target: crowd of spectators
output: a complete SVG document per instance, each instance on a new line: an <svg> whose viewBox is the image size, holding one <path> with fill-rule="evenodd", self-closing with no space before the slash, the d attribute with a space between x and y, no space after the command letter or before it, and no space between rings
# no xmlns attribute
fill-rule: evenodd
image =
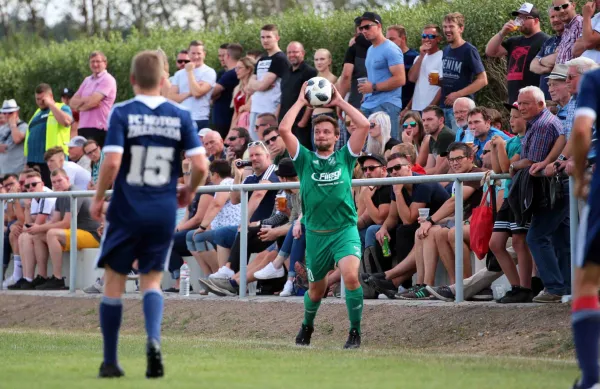
<svg viewBox="0 0 600 389"><path fill-rule="evenodd" d="M217 52L221 69L213 69L204 62L209 54L202 41L196 40L175 54L176 72L170 75L166 53L163 96L189 109L210 162L208 185L255 184L299 181L277 125L297 99L305 82L316 76L327 78L370 122L369 134L355 171L355 178L379 178L478 172L509 173L512 179L465 182L462 187L463 209L465 297L477 300L492 300L491 283L505 273L512 288L498 298L499 303L536 302L553 303L570 293L570 253L568 175L573 171L570 138L580 77L600 62L600 20L592 3L585 5L581 16L570 0L554 0L547 12L528 2L513 12L486 45L485 56L507 58L506 86L509 93L504 112L477 105L476 94L489 84L479 51L462 37L467 21L459 12L447 14L439 24L423 25L420 48L409 48L406 29L369 11L356 18L339 77L334 74L331 51L320 47L309 60L303 42L291 41L282 52L278 25L264 25L258 33L263 50L249 50L236 43L222 44ZM260 190L248 192L248 258L240 258L240 192L200 193L182 214L176 228L169 269L175 282L167 292L179 292L179 270L186 256L195 258L203 272L200 293L227 296L239 294L240 260L256 257L248 266L248 282L257 281L260 294L301 295L306 289L304 228L299 189L290 191ZM0 193L94 190L104 155L102 149L118 85L107 70L108 58L97 50L89 55L90 74L75 91L65 87L57 103L50 85L41 83L33 90L37 109L27 123L19 116L20 108L16 100L5 100L0 111ZM455 291L455 183L445 182L356 187L353 191L365 261L378 264L362 270L360 280L366 290L392 298L453 300ZM64 289L61 265L62 252L70 249L70 202L62 199L7 200L4 224L4 274L12 258L14 271L3 279L9 289ZM470 240L472 211L483 203L494 207L495 222L484 269L472 274ZM340 131L337 149L343 146L354 129L353 121L328 107L311 107L300 113L292 129L303 146L314 151L313 123L327 117L339 121ZM77 200L78 215L77 248L98 248L102 227L89 218L87 198ZM328 294L338 295L340 277L338 269L330 274ZM435 285L440 259L450 285ZM189 161L183 158L181 183L189 179ZM555 33L550 36L541 31L545 18ZM85 291L101 292L102 279ZM47 260L53 263L53 274L48 277ZM389 245L391 256L384 255L383 246Z"/></svg>

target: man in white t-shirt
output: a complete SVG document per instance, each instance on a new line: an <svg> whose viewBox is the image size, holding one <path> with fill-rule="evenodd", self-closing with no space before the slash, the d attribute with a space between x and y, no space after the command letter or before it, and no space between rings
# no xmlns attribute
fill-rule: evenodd
<svg viewBox="0 0 600 389"><path fill-rule="evenodd" d="M249 131L252 139L256 141L260 139L256 131L255 126L256 117L260 114L265 113L275 114L277 118L281 97L281 80L290 70L290 64L285 54L280 49L278 45L280 38L277 26L270 24L262 27L260 33L261 43L267 54L258 60L255 69L255 73L250 79L247 88L252 95Z"/></svg>
<svg viewBox="0 0 600 389"><path fill-rule="evenodd" d="M25 221L23 231L18 239L19 250L23 269L23 277L14 284L7 288L11 290L29 290L34 289L47 281L47 266L48 256L41 255L36 256L34 251L33 236L39 232L39 226L48 222L51 214L54 212L56 198L34 198L29 202L25 201ZM36 192L53 192L49 188L45 187L39 172L35 171L27 174L24 187L29 193ZM39 275L34 279L36 264Z"/></svg>
<svg viewBox="0 0 600 389"><path fill-rule="evenodd" d="M184 68L176 72L172 80L172 85L169 98L174 101L181 104L191 112L192 118L196 123L198 128L202 128L209 127L210 104L212 92L216 82L216 71L204 63L206 52L204 45L202 41L195 40L190 43L188 51L189 58L191 62L187 63Z"/></svg>
<svg viewBox="0 0 600 389"><path fill-rule="evenodd" d="M422 44L420 48L420 54L415 60L408 74L408 80L415 83L415 90L412 99L402 112L402 116L407 110L412 110L422 112L427 106L439 104L441 93L441 87L430 84L429 79L431 72L437 71L440 79L442 76L442 64L443 52L438 48L441 40L441 32L439 26L433 24L429 24L424 27L422 35Z"/></svg>
<svg viewBox="0 0 600 389"><path fill-rule="evenodd" d="M59 168L61 168L65 170L73 187L73 190L87 190L91 177L91 173L74 162L69 161L65 161L65 155L62 147L58 146L45 151L44 158L50 171L51 172Z"/></svg>

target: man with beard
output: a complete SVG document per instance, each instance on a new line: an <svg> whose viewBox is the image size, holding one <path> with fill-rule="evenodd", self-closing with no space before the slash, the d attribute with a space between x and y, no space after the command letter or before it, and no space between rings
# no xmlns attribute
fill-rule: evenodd
<svg viewBox="0 0 600 389"><path fill-rule="evenodd" d="M557 47L560 42L562 34L564 30L564 24L561 20L558 12L551 7L549 9L549 18L552 29L556 34L547 39L542 46L535 59L530 65L530 70L535 73L540 75L540 84L539 86L545 94L547 100L551 99L548 84L548 77L555 65L557 56L556 51Z"/></svg>
<svg viewBox="0 0 600 389"><path fill-rule="evenodd" d="M540 26L540 16L536 7L529 3L524 3L519 10L512 13L522 25L518 26L513 20L509 20L502 28L499 33L493 36L489 41L486 47L486 55L489 57L508 57L507 66L508 103L511 104L517 100L519 91L523 87L531 85L535 86L539 85L539 75L530 71L530 65L542 46L549 36L542 32ZM515 31L519 31L521 35L510 38L504 42L504 38Z"/></svg>
<svg viewBox="0 0 600 389"><path fill-rule="evenodd" d="M447 174L449 167L447 159L447 148L454 140L454 136L449 128L445 124L444 114L441 108L434 106L428 106L423 112L423 124L425 133L431 136L430 141L422 151L430 154L425 170L427 174L431 175L436 174Z"/></svg>
<svg viewBox="0 0 600 389"><path fill-rule="evenodd" d="M456 100L453 105L453 111L457 128L455 139L458 142L462 142L465 134L465 132L468 128L468 115L470 111L476 107L475 102L469 98L463 97Z"/></svg>
<svg viewBox="0 0 600 389"><path fill-rule="evenodd" d="M282 94L278 120L281 121L287 112L295 102L303 84L310 79L317 76L317 70L304 62L305 52L303 45L299 42L292 41L288 44L286 52L288 60L290 64L290 71L282 78L281 85ZM310 133L310 123L311 111L310 107L302 111L296 119L292 131L299 140L302 145L308 148L312 148Z"/></svg>
<svg viewBox="0 0 600 389"><path fill-rule="evenodd" d="M303 209L302 220L306 227L306 260L309 289L304 298L304 320L296 339L296 345L309 346L314 328L314 320L328 284L328 272L338 266L343 277L346 290L346 304L350 321L350 332L344 348L349 349L359 348L361 341L360 328L363 304L363 291L358 279L361 253L361 244L357 226L357 214L351 189L351 182L355 164L367 137L369 126L367 119L335 90L329 107L339 109L351 118L356 127L347 144L338 151L334 151L340 132L337 121L327 116L320 116L313 121L316 152L311 152L302 146L292 132L292 126L300 112L309 103L305 100L303 87L297 101L285 116L280 126L280 134L293 161L302 187L301 193Z"/></svg>

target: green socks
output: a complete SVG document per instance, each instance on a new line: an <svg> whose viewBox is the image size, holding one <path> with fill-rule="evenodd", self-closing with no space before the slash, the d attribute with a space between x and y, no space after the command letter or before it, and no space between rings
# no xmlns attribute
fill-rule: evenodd
<svg viewBox="0 0 600 389"><path fill-rule="evenodd" d="M348 312L350 323L350 329L356 329L360 335L361 329L361 323L363 307L363 291L362 286L360 286L354 290L350 290L346 289L346 304Z"/></svg>
<svg viewBox="0 0 600 389"><path fill-rule="evenodd" d="M303 324L314 328L314 320L317 312L321 303L321 299L317 302L313 302L309 297L308 290L304 295L304 303L305 311ZM362 289L361 292L362 294Z"/></svg>

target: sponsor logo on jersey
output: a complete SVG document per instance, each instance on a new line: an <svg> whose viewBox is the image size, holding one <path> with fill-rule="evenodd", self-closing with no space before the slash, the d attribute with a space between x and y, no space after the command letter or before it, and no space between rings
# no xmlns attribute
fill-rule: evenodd
<svg viewBox="0 0 600 389"><path fill-rule="evenodd" d="M314 173L310 176L314 181L321 182L332 182L338 180L341 176L342 172L341 169L337 169L339 170L332 172Z"/></svg>

